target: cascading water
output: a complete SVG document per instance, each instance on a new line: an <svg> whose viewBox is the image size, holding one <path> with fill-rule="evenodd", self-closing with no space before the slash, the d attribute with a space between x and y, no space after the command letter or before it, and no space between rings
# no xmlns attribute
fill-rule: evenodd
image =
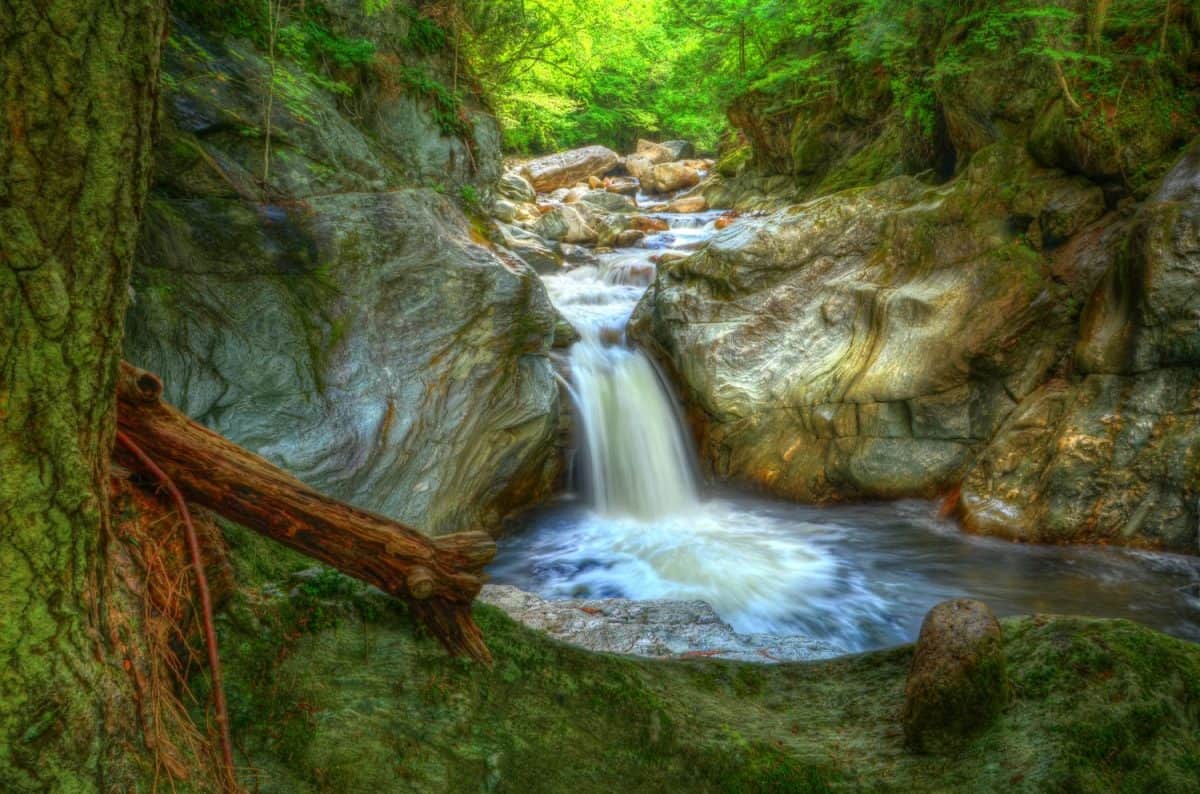
<svg viewBox="0 0 1200 794"><path fill-rule="evenodd" d="M552 301L582 336L569 354L571 389L578 416L576 433L587 503L566 500L528 517L527 530L505 541L491 570L494 579L551 597L704 600L739 632L807 635L853 652L914 640L924 613L938 601L964 596L984 599L1001 615L1045 611L1135 618L1180 635L1200 639L1200 601L1178 588L1200 577L1200 567L1186 560L1129 552L1023 546L966 536L923 503L831 508L811 508L735 497L700 499L689 448L670 396L648 358L628 344L624 330L636 304L656 273L651 254L672 249L684 254L713 233L716 214L663 216L673 228L645 239L642 249L599 255L595 264L543 277Z"/></svg>
<svg viewBox="0 0 1200 794"><path fill-rule="evenodd" d="M692 511L698 504L698 494L692 471L689 452L676 421L673 406L650 361L641 352L619 345L606 345L600 328L580 328L582 339L571 349L570 364L575 401L583 433L589 494L598 513L611 516L629 516L647 520Z"/></svg>
<svg viewBox="0 0 1200 794"><path fill-rule="evenodd" d="M598 266L584 267L545 279L552 300L582 336L570 351L569 364L573 399L577 410L588 495L600 515L651 520L695 511L700 504L691 455L671 398L649 358L628 344L624 330L634 307L655 273L649 248L637 252L602 256ZM657 235L651 244L669 246L687 238L699 240L711 233L713 217L695 216L690 229L669 235Z"/></svg>

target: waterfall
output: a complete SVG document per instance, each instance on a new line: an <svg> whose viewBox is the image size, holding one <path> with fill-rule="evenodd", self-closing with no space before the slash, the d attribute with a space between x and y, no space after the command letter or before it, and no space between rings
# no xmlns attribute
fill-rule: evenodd
<svg viewBox="0 0 1200 794"><path fill-rule="evenodd" d="M589 494L598 513L650 519L686 512L698 505L698 494L688 447L670 397L650 361L642 352L619 345L604 345L601 328L594 326L580 330L583 337L569 352L576 405L581 426Z"/></svg>
<svg viewBox="0 0 1200 794"><path fill-rule="evenodd" d="M542 277L552 301L582 337L569 351L568 368L578 420L576 437L587 493L599 515L647 520L694 513L700 502L691 451L670 393L647 356L627 344L625 330L633 310L655 275L654 253L697 243L714 234L716 213L683 216L659 215L672 221L671 230L646 237L642 248L599 254L593 263Z"/></svg>

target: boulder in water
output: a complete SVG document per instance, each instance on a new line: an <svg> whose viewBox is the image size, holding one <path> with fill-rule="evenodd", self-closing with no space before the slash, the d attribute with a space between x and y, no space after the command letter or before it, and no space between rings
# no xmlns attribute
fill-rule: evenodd
<svg viewBox="0 0 1200 794"><path fill-rule="evenodd" d="M601 189L587 191L581 196L580 200L608 212L617 213L628 213L637 210L637 204L634 199L626 195Z"/></svg>
<svg viewBox="0 0 1200 794"><path fill-rule="evenodd" d="M533 231L539 236L546 239L571 243L584 243L595 244L599 239L600 235L597 229L590 225L589 219L577 204L565 204L554 209L540 218L534 225Z"/></svg>
<svg viewBox="0 0 1200 794"><path fill-rule="evenodd" d="M670 193L699 184L701 178L698 170L685 164L676 162L671 162L654 166L642 178L643 187L648 193L661 194Z"/></svg>
<svg viewBox="0 0 1200 794"><path fill-rule="evenodd" d="M626 170L631 177L640 181L644 179L654 167L655 163L648 158L641 155L632 155L624 159L624 166Z"/></svg>
<svg viewBox="0 0 1200 794"><path fill-rule="evenodd" d="M704 212L708 209L708 205L707 201L703 195L689 195L675 200L669 203L666 208L666 212L684 214Z"/></svg>
<svg viewBox="0 0 1200 794"><path fill-rule="evenodd" d="M985 727L1004 709L1010 697L1000 625L989 608L979 601L961 599L941 603L930 611L923 622L906 686L902 719L906 743L916 751L934 751L953 746L974 732Z"/></svg>
<svg viewBox="0 0 1200 794"><path fill-rule="evenodd" d="M562 257L553 251L549 243L532 232L504 223L499 223L498 226L504 246L517 255L533 269L540 274L546 274L558 271L562 264Z"/></svg>
<svg viewBox="0 0 1200 794"><path fill-rule="evenodd" d="M628 177L610 177L604 180L604 188L610 192L630 196L634 196L640 191L640 184L636 179Z"/></svg>
<svg viewBox="0 0 1200 794"><path fill-rule="evenodd" d="M629 228L649 233L669 230L669 224L664 220L649 216L635 216L629 219Z"/></svg>
<svg viewBox="0 0 1200 794"><path fill-rule="evenodd" d="M615 247L633 247L643 240L646 236L645 232L635 229L627 229L618 234L613 243Z"/></svg>
<svg viewBox="0 0 1200 794"><path fill-rule="evenodd" d="M538 192L544 193L560 188L571 186L592 176L603 176L615 168L621 159L614 151L601 146L589 146L536 159L523 165L520 172Z"/></svg>

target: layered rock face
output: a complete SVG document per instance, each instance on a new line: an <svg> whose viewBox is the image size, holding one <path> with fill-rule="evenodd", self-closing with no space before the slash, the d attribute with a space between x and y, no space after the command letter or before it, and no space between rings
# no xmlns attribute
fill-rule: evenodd
<svg viewBox="0 0 1200 794"><path fill-rule="evenodd" d="M1065 222L1074 231L1104 214L1098 189L1060 173L1041 171L1017 149L999 148L980 158L959 182L931 188L907 177L824 198L761 218L745 219L719 233L704 251L664 268L634 318L639 338L657 347L683 382L687 401L699 408L705 420L704 447L719 476L748 481L803 500L937 494L957 481L976 446L988 440L1015 402L1033 390L1067 344L1069 297L1052 279L1049 257L1029 244L1028 230Z"/></svg>
<svg viewBox="0 0 1200 794"><path fill-rule="evenodd" d="M1200 547L1200 144L1194 145L1125 228L1111 255L1114 260L1086 306L1072 360L1077 378L1055 380L1041 387L1018 407L970 471L963 486L962 507L965 524L974 531L1031 541L1095 540L1122 543L1146 543L1195 553Z"/></svg>
<svg viewBox="0 0 1200 794"><path fill-rule="evenodd" d="M475 129L464 139L444 132L424 96L389 87L384 73L356 86L355 101L372 106L359 123L343 111L341 100L296 66L281 61L272 117L270 191L261 190L267 65L249 45L210 38L177 20L168 54L168 79L156 185L147 213L127 327L126 358L165 377L169 399L198 419L332 495L436 533L496 525L503 514L548 494L558 469L555 445L560 396L548 358L556 318L536 274L518 258L487 244L450 200L439 194L448 182L489 184L500 175L495 119L465 107ZM405 17L397 11L372 18L380 52L404 32ZM435 75L445 66L435 57L418 58L403 56ZM434 174L438 190L415 187Z"/></svg>
<svg viewBox="0 0 1200 794"><path fill-rule="evenodd" d="M1059 541L1098 538L1195 552L1200 434L1195 426L1199 279L1196 245L1194 151L1167 179L1158 199L1133 216L1107 212L1102 189L1085 178L1041 167L1019 146L996 144L979 151L959 178L938 187L901 177L867 188L837 193L760 218L743 219L717 235L706 250L662 268L635 317L635 336L654 350L677 377L698 426L703 454L717 476L806 501L940 495L962 484L967 525L983 531Z"/></svg>

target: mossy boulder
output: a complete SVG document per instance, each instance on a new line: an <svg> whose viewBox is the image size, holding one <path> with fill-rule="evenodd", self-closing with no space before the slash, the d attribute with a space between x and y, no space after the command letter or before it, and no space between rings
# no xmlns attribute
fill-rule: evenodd
<svg viewBox="0 0 1200 794"><path fill-rule="evenodd" d="M1037 6L1015 0L985 4L950 4L939 13L916 13L911 3L889 4L833 24L814 19L797 38L782 42L744 94L733 100L729 120L752 143L758 176L787 175L800 199L873 183L901 174L926 174L942 180L962 170L975 153L1000 142L1026 146L1042 165L1089 177L1115 196L1147 196L1181 147L1200 130L1200 90L1193 78L1195 54L1200 37L1200 15L1180 4L1164 9L1162 2L1131 2L1118 7L1089 0L1062 0Z"/></svg>
<svg viewBox="0 0 1200 794"><path fill-rule="evenodd" d="M905 703L902 718L906 743L917 752L959 745L972 734L988 726L1009 702L1009 691L1000 625L988 607L979 601L960 599L941 603L930 611L923 622L905 689Z"/></svg>

